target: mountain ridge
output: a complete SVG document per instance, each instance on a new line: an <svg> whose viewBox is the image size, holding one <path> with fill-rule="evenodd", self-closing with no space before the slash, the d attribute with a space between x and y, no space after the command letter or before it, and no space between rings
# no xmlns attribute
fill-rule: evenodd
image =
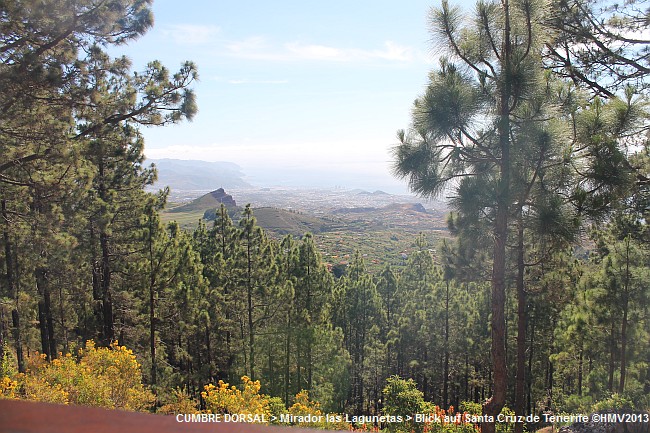
<svg viewBox="0 0 650 433"><path fill-rule="evenodd" d="M168 186L175 191L200 190L214 190L219 187L226 188L244 188L252 186L245 180L246 176L239 165L226 161L212 162L197 160L184 160L165 158L161 159L147 159L144 163L154 163L159 176L153 187L160 188Z"/></svg>

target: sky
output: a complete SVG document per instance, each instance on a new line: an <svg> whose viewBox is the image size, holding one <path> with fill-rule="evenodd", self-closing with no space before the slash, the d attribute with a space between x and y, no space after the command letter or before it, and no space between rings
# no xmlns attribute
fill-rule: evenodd
<svg viewBox="0 0 650 433"><path fill-rule="evenodd" d="M141 70L150 60L159 60L173 71L189 59L198 65L199 81L193 85L200 110L193 121L164 127L143 128L147 157L227 161L239 164L252 183L261 186L300 184L304 186L343 187L406 192L406 183L390 175L391 149L397 142L396 130L408 127L412 102L424 91L429 71L436 66L438 53L433 50L427 17L432 6L439 5L430 1L346 0L313 1L309 0L250 1L156 0L153 6L155 25L147 34L116 51L131 58L134 70Z"/></svg>

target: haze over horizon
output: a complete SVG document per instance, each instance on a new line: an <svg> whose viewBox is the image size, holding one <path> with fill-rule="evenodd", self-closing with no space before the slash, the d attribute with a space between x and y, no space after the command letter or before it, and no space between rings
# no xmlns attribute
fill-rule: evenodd
<svg viewBox="0 0 650 433"><path fill-rule="evenodd" d="M175 158L148 158L144 164L155 163L159 172L159 181L155 185L162 187L162 184L173 183L178 190L213 189L222 186L243 188L242 181L255 188L272 187L283 187L312 189L331 189L335 188L350 189L360 189L372 192L379 190L392 194L407 195L412 195L404 182L391 178L385 179L372 173L366 173L360 176L353 172L346 172L344 168L328 170L320 170L307 167L298 167L294 170L276 170L272 167L268 168L260 167L247 168L233 161L214 161L194 160ZM205 179L209 178L211 172L213 178L228 179L221 183L208 186ZM198 167L194 170L190 168L194 163ZM205 184L205 187L195 187L199 184ZM183 163L183 167L178 167L177 163ZM178 177L187 177L182 181Z"/></svg>
<svg viewBox="0 0 650 433"><path fill-rule="evenodd" d="M290 0L279 2L235 2L188 0L182 7L170 0L157 0L152 4L156 24L143 37L114 51L114 55L125 55L132 59L134 70L142 70L147 62L157 59L174 72L184 60L197 63L200 79L194 86L199 112L193 121L160 128L144 128L146 157L236 162L253 181L303 182L305 186L322 184L407 191L407 185L390 175L391 147L397 144L396 130L408 127L413 100L424 91L429 71L437 64L437 53L433 52L427 18L430 8L438 4L429 0L416 0L411 2L373 1L350 2L341 0L319 3ZM469 10L470 1L454 1Z"/></svg>

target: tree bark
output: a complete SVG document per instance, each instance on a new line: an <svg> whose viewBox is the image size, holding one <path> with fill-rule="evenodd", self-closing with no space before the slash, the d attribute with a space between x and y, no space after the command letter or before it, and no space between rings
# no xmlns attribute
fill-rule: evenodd
<svg viewBox="0 0 650 433"><path fill-rule="evenodd" d="M622 307L623 313L621 328L620 372L620 376L618 389L618 393L622 394L625 388L627 353L627 331L628 321L629 299L630 281L631 277L630 272L630 240L627 236L625 240L626 256L626 266L623 291L622 295L623 299Z"/></svg>
<svg viewBox="0 0 650 433"><path fill-rule="evenodd" d="M100 241L102 257L101 260L101 284L103 332L103 343L107 346L111 344L114 339L114 327L112 301L111 284L110 252L108 236L106 233L102 232L100 235Z"/></svg>
<svg viewBox="0 0 650 433"><path fill-rule="evenodd" d="M205 325L205 331L206 349L207 353L208 371L208 376L210 381L214 381L213 376L214 375L213 368L213 364L211 344L211 332L210 327L207 322Z"/></svg>
<svg viewBox="0 0 650 433"><path fill-rule="evenodd" d="M505 277L506 249L508 230L510 175L510 110L511 84L509 76L511 71L511 54L509 0L502 0L505 21L502 54L502 60L505 77L501 85L499 107L499 144L501 152L501 158L499 166L500 176L498 187L494 234L493 266L491 279L492 289L491 309L492 313L491 326L491 335L492 339L491 348L493 380L492 378L493 394L484 404L483 409L484 414L495 419L505 405L507 388L507 375L505 325ZM496 429L494 422L482 423L482 433L495 433Z"/></svg>
<svg viewBox="0 0 650 433"><path fill-rule="evenodd" d="M608 391L613 393L614 387L614 379L615 363L616 349L615 326L615 321L613 317L611 321L610 338L610 354L608 374Z"/></svg>
<svg viewBox="0 0 650 433"><path fill-rule="evenodd" d="M249 232L247 242L247 311L249 354L250 376L251 380L255 380L255 345L254 320L253 287L252 270L252 248L251 244L252 240Z"/></svg>
<svg viewBox="0 0 650 433"><path fill-rule="evenodd" d="M552 406L553 402L554 373L554 366L552 362L551 362L549 357L547 365L547 407L549 410ZM555 349L554 345L554 341L551 341L549 353L554 353ZM553 320L553 329L555 329L556 324Z"/></svg>
<svg viewBox="0 0 650 433"><path fill-rule="evenodd" d="M157 267L154 263L155 258L154 249L154 224L153 209L149 209L148 227L149 231L148 237L149 263L150 268L149 273L149 304L150 334L149 338L151 366L150 375L151 373L151 384L154 385L157 383L156 338L156 320L155 313L156 309L155 300L155 294L157 282Z"/></svg>
<svg viewBox="0 0 650 433"><path fill-rule="evenodd" d="M517 312L518 321L517 328L517 344L516 367L515 402L515 416L523 416L525 409L525 397L526 341L526 296L524 282L524 273L525 269L524 256L524 231L522 210L520 206L519 213L518 229L517 264L517 278L516 282L518 307ZM515 425L515 433L523 433L524 424L518 421Z"/></svg>
<svg viewBox="0 0 650 433"><path fill-rule="evenodd" d="M18 369L20 373L25 373L25 368L22 347L22 335L20 331L20 319L18 310L14 309L12 312L12 324L14 329L14 333L15 345L17 356Z"/></svg>
<svg viewBox="0 0 650 433"><path fill-rule="evenodd" d="M42 297L38 304L39 314L39 325L41 333L41 340L43 352L47 355L49 361L57 357L56 343L54 331L54 324L49 286L47 279L47 272L46 268L40 267L35 270L35 278L38 292Z"/></svg>
<svg viewBox="0 0 650 433"><path fill-rule="evenodd" d="M90 221L89 228L89 232L91 248L91 259L93 299L92 308L94 317L92 333L92 338L96 338L99 337L99 341L103 341L103 313L102 304L101 273L101 262L98 257L96 246L97 237L94 224Z"/></svg>
<svg viewBox="0 0 650 433"><path fill-rule="evenodd" d="M532 390L532 370L534 349L535 325L533 318L531 318L530 322L531 326L530 333L530 343L528 357L527 373L526 377L527 385L527 413L533 413Z"/></svg>
<svg viewBox="0 0 650 433"><path fill-rule="evenodd" d="M449 400L448 399L449 377L449 309L449 281L446 281L445 313L445 324L444 347L444 366L443 373L444 377L443 388L443 407L445 410L448 409Z"/></svg>
<svg viewBox="0 0 650 433"><path fill-rule="evenodd" d="M22 339L18 306L19 291L16 276L14 273L16 259L14 255L13 245L11 241L9 224L10 223L6 207L6 199L1 200L1 210L4 223L3 235L5 247L6 278L8 289L7 295L14 298L15 305L11 313L12 317L13 333L16 353L17 357L18 369L20 373L24 373L25 369L23 357L22 344Z"/></svg>
<svg viewBox="0 0 650 433"><path fill-rule="evenodd" d="M0 361L1 363L4 358L5 353L4 350L5 346L4 333L5 332L4 325L5 321L4 318L4 314L3 310L0 310Z"/></svg>
<svg viewBox="0 0 650 433"><path fill-rule="evenodd" d="M154 385L157 383L157 372L156 349L156 329L155 306L155 277L152 272L150 284L149 297L150 335L150 347L151 369L151 384Z"/></svg>
<svg viewBox="0 0 650 433"><path fill-rule="evenodd" d="M584 355L583 354L584 350L582 338L581 339L580 343L579 356L578 377L578 395L582 397L583 379L583 359Z"/></svg>
<svg viewBox="0 0 650 433"><path fill-rule="evenodd" d="M285 406L289 407L289 401L290 373L290 353L292 329L291 312L291 306L287 315L286 341L285 339L285 356L284 389L284 400Z"/></svg>

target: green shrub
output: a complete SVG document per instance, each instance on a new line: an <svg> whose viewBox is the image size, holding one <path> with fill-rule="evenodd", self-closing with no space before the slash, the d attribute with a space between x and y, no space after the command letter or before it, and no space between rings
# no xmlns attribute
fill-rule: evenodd
<svg viewBox="0 0 650 433"><path fill-rule="evenodd" d="M406 417L418 413L423 413L425 410L425 404L422 392L417 389L415 382L411 379L406 380L397 376L393 376L387 379L387 384L383 391L384 397L384 415L400 416L406 420ZM393 432L421 432L424 425L418 424L412 420L399 423L388 423L388 431Z"/></svg>
<svg viewBox="0 0 650 433"><path fill-rule="evenodd" d="M617 393L614 393L609 397L603 400L596 402L592 407L592 412L599 412L609 410L621 411L626 410L635 410L636 408L632 400L624 396Z"/></svg>

